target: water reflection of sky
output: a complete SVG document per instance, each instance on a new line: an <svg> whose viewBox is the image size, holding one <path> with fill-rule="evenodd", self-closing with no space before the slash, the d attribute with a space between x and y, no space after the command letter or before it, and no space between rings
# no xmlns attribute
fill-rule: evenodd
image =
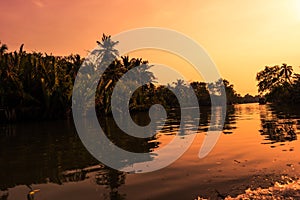
<svg viewBox="0 0 300 200"><path fill-rule="evenodd" d="M299 174L300 160L299 162L300 145L297 139L299 131L299 115L296 113L297 109L288 110L275 108L268 105L247 104L228 107L226 122L222 136L213 150L208 156L200 160L197 156L207 130L210 117L210 110L206 108L201 109L199 131L193 144L183 156L169 167L155 172L139 175L131 175L113 170L100 164L85 150L76 134L72 123L57 121L52 122L5 125L1 125L0 132L0 187L2 199L25 199L29 189L28 185L42 190L37 194L38 199L77 199L173 199L192 199L198 196L215 195L215 190L230 192L232 187L242 187L241 184L247 185L244 180L251 176L258 176L275 173L280 174ZM137 152L152 151L161 148L169 143L179 129L179 119L173 113L161 131L155 137L144 140L133 140L125 134L121 134L116 127L110 126L108 137L121 147ZM146 119L139 115L136 120L146 124ZM103 122L111 125L110 120ZM293 131L296 135L291 134Z"/></svg>

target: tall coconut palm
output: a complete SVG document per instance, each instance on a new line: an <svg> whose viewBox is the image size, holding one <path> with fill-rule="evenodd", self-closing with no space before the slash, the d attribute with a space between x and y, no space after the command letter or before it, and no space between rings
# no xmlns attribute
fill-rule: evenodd
<svg viewBox="0 0 300 200"><path fill-rule="evenodd" d="M287 83L292 84L291 81L291 79L293 74L293 70L292 66L289 66L285 63L284 62L280 68L279 75L277 75L281 78L282 76L282 80L285 82L289 82Z"/></svg>
<svg viewBox="0 0 300 200"><path fill-rule="evenodd" d="M281 102L281 103L289 101L288 99L293 95L293 69L292 67L284 63L280 66L276 65L272 67L270 67L266 66L265 69L257 73L256 79L258 82L258 91L262 94L264 93L267 99L267 101L274 102Z"/></svg>
<svg viewBox="0 0 300 200"><path fill-rule="evenodd" d="M0 56L4 54L8 49L7 45L6 44L2 44L0 40Z"/></svg>

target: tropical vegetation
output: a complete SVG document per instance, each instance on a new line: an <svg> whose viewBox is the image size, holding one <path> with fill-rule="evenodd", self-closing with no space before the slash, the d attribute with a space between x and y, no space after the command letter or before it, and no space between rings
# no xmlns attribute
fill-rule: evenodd
<svg viewBox="0 0 300 200"><path fill-rule="evenodd" d="M294 73L293 67L284 63L280 67L279 65L271 66L265 66L264 70L257 73L256 79L258 82L258 91L260 95L265 97L267 101L272 103L289 104L289 105L294 104L300 104L300 74Z"/></svg>
<svg viewBox="0 0 300 200"><path fill-rule="evenodd" d="M72 54L68 56L55 56L51 54L36 52L27 53L23 48L23 43L18 51L8 52L7 45L0 43L0 119L14 121L14 120L35 119L51 119L62 118L71 116L72 94L74 82L79 69L84 61L78 54ZM190 95L186 93L186 87L192 87L198 99L199 105L210 105L210 95L224 95L217 90L223 81L228 104L240 103L257 102L257 98L248 94L242 97L235 91L233 85L226 80L220 79L214 83L196 82L187 83L182 80L178 80L166 86L151 83L140 86L133 94L129 106L131 111L141 111L146 110L152 105L156 103L161 103L167 109L179 107L178 100L171 90L175 90L184 95ZM148 70L152 67L148 62L140 58L130 58L127 56L119 56L115 46L118 42L112 41L110 36L103 35L102 40L97 42L99 48L97 51L98 57L105 61L108 58L114 57L114 61L109 64L102 77L93 77L98 83L95 101L96 109L99 114L111 114L111 104L110 104L112 92L119 79L130 70L141 65L145 66L139 73L137 79L141 78L150 82L155 82L155 76ZM289 87L286 85L300 84L299 80L291 77L287 66L287 72L283 74L284 78L278 82L284 87ZM86 76L94 75L94 68L89 68ZM261 85L262 91L266 88L273 91L268 85Z"/></svg>

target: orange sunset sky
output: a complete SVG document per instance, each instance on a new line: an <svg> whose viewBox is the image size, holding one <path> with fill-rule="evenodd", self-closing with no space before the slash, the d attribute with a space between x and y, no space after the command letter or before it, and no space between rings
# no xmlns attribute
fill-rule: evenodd
<svg viewBox="0 0 300 200"><path fill-rule="evenodd" d="M206 50L216 64L222 76L233 84L238 93L244 94L248 93L253 94L257 93L255 74L266 65L273 65L285 62L293 66L296 72L300 72L300 22L300 0L214 0L210 1L200 0L189 0L181 1L169 0L163 1L153 0L149 1L127 0L112 0L108 1L98 0L74 0L70 1L58 0L0 0L0 42L7 44L10 50L15 50L24 42L26 51L38 51L50 53L57 55L67 55L71 53L78 53L84 56L96 45L95 41L101 38L102 33L113 35L129 29L152 26L169 28L180 32L194 39ZM151 61L151 53L145 52L144 59ZM178 65L183 64L175 59L167 64ZM185 68L185 73L193 77L193 73Z"/></svg>

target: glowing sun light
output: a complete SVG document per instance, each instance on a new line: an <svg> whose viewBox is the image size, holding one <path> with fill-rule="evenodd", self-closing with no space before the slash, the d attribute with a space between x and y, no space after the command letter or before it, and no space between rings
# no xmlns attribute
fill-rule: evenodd
<svg viewBox="0 0 300 200"><path fill-rule="evenodd" d="M294 0L293 4L291 5L293 5L293 9L295 14L296 19L300 21L300 0Z"/></svg>

